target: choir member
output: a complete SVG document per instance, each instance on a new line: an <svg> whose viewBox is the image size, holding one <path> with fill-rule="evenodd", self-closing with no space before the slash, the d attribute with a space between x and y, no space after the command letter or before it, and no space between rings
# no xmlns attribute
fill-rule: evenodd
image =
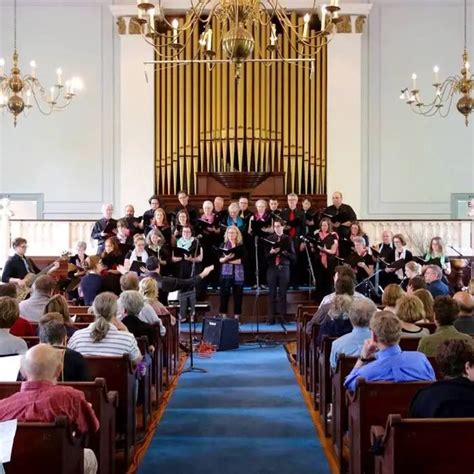
<svg viewBox="0 0 474 474"><path fill-rule="evenodd" d="M316 294L318 301L321 301L324 297L332 292L333 274L337 263L335 257L338 251L338 234L333 231L331 220L328 218L323 218L320 223L320 229L315 234L316 240L314 248L315 252L315 266L316 288Z"/></svg>
<svg viewBox="0 0 474 474"><path fill-rule="evenodd" d="M323 212L324 215L331 218L334 227L337 231L339 235L339 243L340 241L339 252L342 257L346 257L351 252L351 248L349 239L351 223L357 220L356 215L352 207L344 203L343 202L343 197L341 192L338 191L333 193L332 198L332 205L327 207Z"/></svg>
<svg viewBox="0 0 474 474"><path fill-rule="evenodd" d="M102 211L103 217L95 223L91 233L91 238L97 241L98 248L97 249L97 255L100 255L104 251L105 241L109 238L114 236L116 231L117 221L112 218L113 210L113 205L110 203L105 203L102 207Z"/></svg>
<svg viewBox="0 0 474 474"><path fill-rule="evenodd" d="M249 220L252 215L252 213L249 208L249 201L247 197L243 196L242 195L239 199L238 203L239 207L239 216L248 224Z"/></svg>
<svg viewBox="0 0 474 474"><path fill-rule="evenodd" d="M443 242L441 237L433 237L430 242L429 251L425 254L424 259L426 261L426 265L435 264L441 267L444 275L449 275L451 272L451 267L448 256L446 255ZM439 258L439 263L437 262Z"/></svg>
<svg viewBox="0 0 474 474"><path fill-rule="evenodd" d="M353 247L353 242L355 237L360 237L364 238L367 248L369 245L369 239L367 235L363 230L361 225L357 222L353 222L350 226L350 232L349 236L351 247Z"/></svg>
<svg viewBox="0 0 474 474"><path fill-rule="evenodd" d="M388 284L396 282L392 272L386 272L385 270L388 264L392 263L394 259L393 232L386 230L382 234L382 242L379 244L372 247L376 260L376 264L375 271L381 273L376 273L375 278L375 286L385 288Z"/></svg>
<svg viewBox="0 0 474 474"><path fill-rule="evenodd" d="M411 261L413 257L411 252L406 249L406 240L402 234L397 234L393 236L394 254L394 262L400 260L404 260L405 264ZM400 283L405 278L404 265L403 268L396 270L392 268L386 268L386 272L391 273L395 275L397 279L397 283Z"/></svg>
<svg viewBox="0 0 474 474"><path fill-rule="evenodd" d="M175 214L182 210L185 210L189 216L190 222L193 226L198 217L198 216L195 208L189 205L189 196L187 192L183 190L179 191L177 196L180 204L175 210Z"/></svg>
<svg viewBox="0 0 474 474"><path fill-rule="evenodd" d="M181 279L187 279L192 278L200 272L200 263L203 259L203 250L197 239L192 234L192 229L190 225L184 225L182 229L182 235L177 241L172 253L172 260L175 266L175 277ZM192 289L179 292L180 317L183 322L188 319L188 309L190 309L190 317L194 318L194 311L196 300L196 291L194 287Z"/></svg>
<svg viewBox="0 0 474 474"><path fill-rule="evenodd" d="M294 263L293 262L290 271L290 284L293 289L298 289L299 283L301 283L307 273L306 271L308 264L306 261L306 257L303 252L304 248L304 243L300 246L299 238L303 235L304 227L304 212L297 208L298 200L298 196L294 193L290 193L287 197L288 207L283 210L280 215L281 219L285 221L285 233L292 239L296 253L296 259Z"/></svg>
<svg viewBox="0 0 474 474"><path fill-rule="evenodd" d="M146 244L146 251L149 256L153 256L157 257L161 266L166 266L168 262L168 255L166 247L166 241L162 233L157 229L152 229L147 235L145 240Z"/></svg>
<svg viewBox="0 0 474 474"><path fill-rule="evenodd" d="M292 239L284 233L284 227L282 221L275 219L273 223L274 234L265 239L265 255L267 262L267 280L269 287L269 292L270 300L269 305L268 324L274 324L277 313L284 322L287 312L287 294L290 278L290 267L292 262L296 260L296 255Z"/></svg>
<svg viewBox="0 0 474 474"><path fill-rule="evenodd" d="M150 206L150 209L144 212L141 223L140 224L140 228L144 230L144 234L148 236L148 233L151 229L152 222L154 218L155 211L160 207L160 201L158 195L152 195L148 201Z"/></svg>
<svg viewBox="0 0 474 474"><path fill-rule="evenodd" d="M225 210L224 205L224 200L222 197L218 196L214 198L214 213L219 224L223 222L227 217L227 210Z"/></svg>
<svg viewBox="0 0 474 474"><path fill-rule="evenodd" d="M176 215L175 223L172 234L172 246L176 246L177 241L182 235L182 230L184 226L189 226L193 229L190 217L186 210L182 209L182 210L178 211Z"/></svg>
<svg viewBox="0 0 474 474"><path fill-rule="evenodd" d="M232 291L234 304L234 316L238 321L242 313L242 307L244 279L245 247L243 245L243 240L242 235L238 227L233 224L227 227L224 237L224 241L223 248L231 252L224 255L219 259L221 264L220 277L220 313L222 317L227 317L229 299Z"/></svg>
<svg viewBox="0 0 474 474"><path fill-rule="evenodd" d="M151 227L153 229L159 230L164 237L168 247L171 248L172 244L172 235L171 226L169 225L166 213L163 208L158 208L155 212Z"/></svg>
<svg viewBox="0 0 474 474"><path fill-rule="evenodd" d="M117 239L113 237L106 240L104 246L104 250L101 255L102 264L105 268L107 273L109 274L113 273L118 274L121 272L118 270L118 266L123 265L125 256L121 251Z"/></svg>
<svg viewBox="0 0 474 474"><path fill-rule="evenodd" d="M27 243L26 239L19 237L14 240L12 246L15 254L8 258L5 264L2 275L2 283L15 283L23 287L25 284L23 280L28 273L39 273L39 270L30 258L26 257Z"/></svg>
<svg viewBox="0 0 474 474"><path fill-rule="evenodd" d="M373 257L369 253L365 241L362 237L358 237L354 239L354 247L355 253L360 258L356 258L351 265L356 273L356 279L359 284L361 282L373 274L374 268L374 262ZM349 256L349 260L352 258Z"/></svg>
<svg viewBox="0 0 474 474"><path fill-rule="evenodd" d="M257 252L256 257L254 254L254 269L256 265L256 259L258 259L259 275L259 282L261 287L266 286L267 261L265 254L265 249L266 247L265 240L269 235L273 233L272 218L267 209L267 202L261 198L255 203L256 212L250 217L248 234L254 239L254 246Z"/></svg>
<svg viewBox="0 0 474 474"><path fill-rule="evenodd" d="M127 225L125 219L119 219L117 222L116 238L119 244L119 248L124 256L133 246L133 234L131 234L130 230Z"/></svg>
<svg viewBox="0 0 474 474"><path fill-rule="evenodd" d="M94 255L87 258L85 264L86 275L81 279L80 286L80 291L83 296L85 306L91 306L93 303L96 296L103 291L103 279L101 275L105 269L99 256Z"/></svg>
<svg viewBox="0 0 474 474"><path fill-rule="evenodd" d="M254 239L248 234L249 225L249 221L252 215L252 213L249 208L249 201L247 197L241 196L238 201L239 211L239 216L244 222L244 226L241 230L243 241L247 254L247 262L244 269L246 284L253 286L256 284L255 267L256 269L255 260L255 252Z"/></svg>
<svg viewBox="0 0 474 474"><path fill-rule="evenodd" d="M134 241L134 249L129 251L125 256L124 267L126 271L134 271L139 274L143 273L145 272L141 272L137 265L132 267L134 262L138 262L138 264L142 264L143 269L144 268L147 260L149 256L150 256L146 250L146 243L145 238L141 235L137 235Z"/></svg>
<svg viewBox="0 0 474 474"><path fill-rule="evenodd" d="M244 232L246 228L245 221L240 217L239 212L240 211L238 203L233 202L228 205L228 215L222 224L225 227L234 226L238 227L240 233Z"/></svg>
<svg viewBox="0 0 474 474"><path fill-rule="evenodd" d="M269 200L269 210L273 217L279 216L281 214L281 210L279 208L279 203L277 198L275 197L271 197Z"/></svg>
<svg viewBox="0 0 474 474"><path fill-rule="evenodd" d="M305 234L313 234L316 229L316 213L312 210L312 206L311 201L306 197L302 202L302 207L304 214L304 224L305 228L304 230Z"/></svg>
<svg viewBox="0 0 474 474"><path fill-rule="evenodd" d="M126 222L126 224L131 236L132 236L140 232L140 223L142 219L141 217L135 217L135 211L134 206L129 204L125 208L125 215L122 219Z"/></svg>

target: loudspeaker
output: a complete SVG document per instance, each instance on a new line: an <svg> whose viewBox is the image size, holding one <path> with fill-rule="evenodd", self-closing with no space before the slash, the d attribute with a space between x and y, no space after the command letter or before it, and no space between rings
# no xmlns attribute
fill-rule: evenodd
<svg viewBox="0 0 474 474"><path fill-rule="evenodd" d="M218 351L222 351L239 348L239 325L237 320L233 319L225 319L214 317L208 317L203 320L202 338L204 342L210 343L216 346Z"/></svg>

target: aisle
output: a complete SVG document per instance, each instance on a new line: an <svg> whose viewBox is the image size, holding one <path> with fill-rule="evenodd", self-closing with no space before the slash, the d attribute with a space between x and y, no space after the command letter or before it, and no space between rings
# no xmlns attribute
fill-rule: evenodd
<svg viewBox="0 0 474 474"><path fill-rule="evenodd" d="M238 350L217 353L209 360L197 359L196 365L210 370L207 374L183 374L181 378L140 467L139 473L214 474L266 474L270 473L289 474L323 474L329 472L327 461L283 347L260 348L252 346L244 346Z"/></svg>

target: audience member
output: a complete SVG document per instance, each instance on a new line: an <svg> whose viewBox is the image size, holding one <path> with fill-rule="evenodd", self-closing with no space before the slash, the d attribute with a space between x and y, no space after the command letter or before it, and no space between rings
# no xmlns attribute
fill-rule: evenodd
<svg viewBox="0 0 474 474"><path fill-rule="evenodd" d="M20 391L0 401L0 421L15 420L22 422L54 422L57 416L63 416L67 418L75 430L83 434L96 432L99 428L99 422L91 406L86 400L83 392L64 385L55 385L61 370L61 353L47 344L39 344L28 350L22 361L21 372L26 381L22 383ZM97 472L97 460L93 451L89 449L84 449L84 474L93 474Z"/></svg>
<svg viewBox="0 0 474 474"><path fill-rule="evenodd" d="M36 332L32 325L25 319L20 316L15 321L13 325L10 329L10 334L20 337L24 337L35 336ZM0 284L0 297L4 297L6 296L12 298L16 300L17 296L17 285L14 283L7 283L3 284Z"/></svg>
<svg viewBox="0 0 474 474"><path fill-rule="evenodd" d="M401 337L416 337L414 338L425 336L430 334L429 330L416 325L415 323L420 320L424 319L425 315L423 304L420 299L415 296L406 295L400 298L397 302L395 313L402 323L402 332Z"/></svg>
<svg viewBox="0 0 474 474"><path fill-rule="evenodd" d="M96 318L95 322L86 328L76 331L68 342L68 347L79 352L84 355L111 356L121 356L127 353L134 364L138 364L142 358L135 337L127 331L125 326L117 320L117 297L113 293L105 292L97 296L93 304L93 312Z"/></svg>
<svg viewBox="0 0 474 474"><path fill-rule="evenodd" d="M436 356L437 365L444 378L419 391L412 400L409 416L415 418L433 418L474 417L474 344L472 340L445 340L439 347Z"/></svg>
<svg viewBox="0 0 474 474"><path fill-rule="evenodd" d="M422 289L426 289L427 287L426 281L425 281L424 277L420 276L415 276L408 281L407 292L408 296L409 295L413 294L415 290Z"/></svg>
<svg viewBox="0 0 474 474"><path fill-rule="evenodd" d="M342 276L346 276L350 277L355 282L355 274L351 267L347 265L340 265L336 266L334 276L333 275L334 282L334 286L338 278ZM323 298L320 304L320 308L327 304L332 302L336 294L337 293L333 292ZM354 291L354 298L367 298L363 294L356 291Z"/></svg>
<svg viewBox="0 0 474 474"><path fill-rule="evenodd" d="M370 300L365 298L363 299L355 299L352 304L349 310L349 318L353 327L351 332L340 337L334 341L331 348L330 361L331 368L335 369L337 364L337 359L340 353L352 357L360 355L364 342L371 335L369 326L370 320L377 310L376 305Z"/></svg>
<svg viewBox="0 0 474 474"><path fill-rule="evenodd" d="M413 295L419 298L422 302L425 312L425 317L421 320L416 322L425 323L430 323L434 322L434 312L433 307L434 303L434 299L432 295L428 290L424 289L418 289L411 293Z"/></svg>
<svg viewBox="0 0 474 474"><path fill-rule="evenodd" d="M435 333L422 338L419 343L418 350L428 356L435 356L439 346L443 341L455 339L470 340L471 337L458 331L453 324L456 319L459 309L458 303L448 296L440 296L434 299L434 307L435 323L437 327Z"/></svg>
<svg viewBox="0 0 474 474"><path fill-rule="evenodd" d="M454 327L459 331L470 335L474 335L474 299L468 293L464 292L457 292L452 298L458 303L459 307L459 311L457 319L454 322Z"/></svg>
<svg viewBox="0 0 474 474"><path fill-rule="evenodd" d="M7 296L0 297L0 356L22 354L27 351L27 345L24 340L11 334L10 331L15 322L19 317L19 306L16 300Z"/></svg>
<svg viewBox="0 0 474 474"><path fill-rule="evenodd" d="M384 306L384 310L389 311L396 314L396 304L399 298L401 298L405 293L398 284L392 283L386 286L383 292L382 297L382 305Z"/></svg>
<svg viewBox="0 0 474 474"><path fill-rule="evenodd" d="M321 323L316 342L319 347L324 337L339 337L350 332L352 329L352 325L349 318L349 311L353 301L353 297L346 294L342 294L336 296L328 312L328 317Z"/></svg>
<svg viewBox="0 0 474 474"><path fill-rule="evenodd" d="M76 330L73 324L69 311L68 303L65 297L59 294L53 296L46 305L44 310L44 314L51 313L59 313L62 317L66 332L69 339Z"/></svg>
<svg viewBox="0 0 474 474"><path fill-rule="evenodd" d="M39 337L41 343L49 344L60 351L63 363L60 375L59 380L64 382L73 381L90 381L91 378L87 364L81 353L66 347L67 343L67 336L66 327L63 321L63 316L59 313L51 312L46 314L40 319L39 326Z"/></svg>
<svg viewBox="0 0 474 474"><path fill-rule="evenodd" d="M33 290L30 298L21 302L19 306L21 316L30 321L35 322L39 321L40 317L43 315L44 309L50 298L56 285L55 281L50 276L44 275L37 278L33 285L32 290Z"/></svg>
<svg viewBox="0 0 474 474"><path fill-rule="evenodd" d="M449 289L447 285L441 280L443 276L443 271L439 266L435 265L428 265L425 270L424 275L425 282L427 283L427 288L435 299L436 296L444 296L449 294Z"/></svg>
<svg viewBox="0 0 474 474"><path fill-rule="evenodd" d="M382 311L377 313L371 318L370 326L373 336L365 341L360 356L353 369L345 381L345 387L351 391L355 390L358 378L363 378L367 381L378 381L405 382L421 380L435 380L435 375L432 367L425 355L415 351L402 351L399 345L402 327L401 322L396 315L389 311ZM371 357L375 355L375 361Z"/></svg>
<svg viewBox="0 0 474 474"><path fill-rule="evenodd" d="M92 305L95 298L103 289L103 282L101 274L105 267L103 266L99 256L89 256L86 260L85 265L86 275L82 277L80 285L80 290L84 300L84 304L88 306Z"/></svg>

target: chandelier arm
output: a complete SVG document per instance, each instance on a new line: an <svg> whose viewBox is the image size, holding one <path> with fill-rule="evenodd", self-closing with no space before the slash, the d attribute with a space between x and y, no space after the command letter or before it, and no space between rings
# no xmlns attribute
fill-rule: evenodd
<svg viewBox="0 0 474 474"><path fill-rule="evenodd" d="M40 100L39 101L36 93L33 89L32 92L32 94L38 110L44 115L51 115L53 111L53 107L49 104L49 110L47 111L43 110L42 106L42 102Z"/></svg>

